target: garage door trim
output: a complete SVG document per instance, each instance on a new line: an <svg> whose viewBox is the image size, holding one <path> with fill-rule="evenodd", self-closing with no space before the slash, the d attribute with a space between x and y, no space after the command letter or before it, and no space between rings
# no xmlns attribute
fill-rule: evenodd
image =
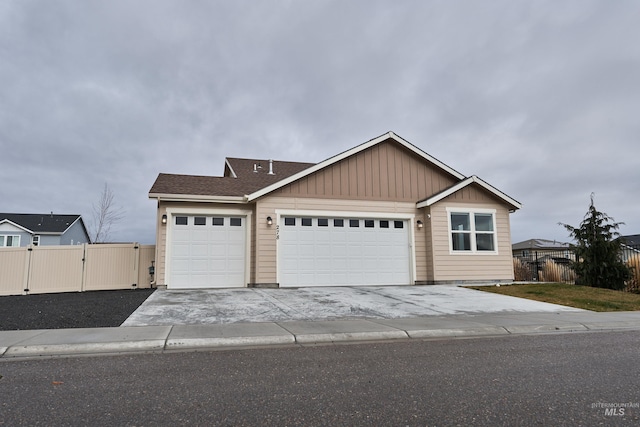
<svg viewBox="0 0 640 427"><path fill-rule="evenodd" d="M166 208L167 220L167 224L163 225L166 229L165 255L164 259L165 271L165 281L167 288L171 288L170 277L171 279L172 231L174 222L176 216L194 216L198 215L207 216L222 216L226 217L233 216L245 218L246 228L244 261L245 259L244 276L244 287L246 287L250 276L250 262L252 223L252 216L253 212L251 210L235 209L179 208Z"/></svg>
<svg viewBox="0 0 640 427"><path fill-rule="evenodd" d="M344 218L345 219L355 218L362 219L378 219L401 220L406 220L408 224L409 240L409 270L410 284L415 284L416 274L415 231L414 227L415 223L415 214L405 213L346 211L297 210L288 210L275 209L276 219L276 274L278 283L281 283L280 252L280 229L282 217Z"/></svg>

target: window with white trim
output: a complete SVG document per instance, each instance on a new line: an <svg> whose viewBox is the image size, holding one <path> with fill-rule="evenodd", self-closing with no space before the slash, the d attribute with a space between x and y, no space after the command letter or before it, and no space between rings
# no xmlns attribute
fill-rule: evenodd
<svg viewBox="0 0 640 427"><path fill-rule="evenodd" d="M495 215L495 210L448 209L449 218L451 250L456 253L496 253Z"/></svg>
<svg viewBox="0 0 640 427"><path fill-rule="evenodd" d="M20 236L18 235L0 235L0 247L19 247L20 245Z"/></svg>
<svg viewBox="0 0 640 427"><path fill-rule="evenodd" d="M39 246L40 240L40 236L38 235L33 235L32 240L32 245L35 246Z"/></svg>

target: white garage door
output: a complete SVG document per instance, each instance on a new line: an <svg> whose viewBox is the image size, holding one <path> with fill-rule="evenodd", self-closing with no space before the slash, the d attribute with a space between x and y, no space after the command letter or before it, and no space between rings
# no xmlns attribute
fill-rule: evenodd
<svg viewBox="0 0 640 427"><path fill-rule="evenodd" d="M282 216L279 230L278 266L280 287L317 286L402 285L411 284L411 253L408 220L345 218L318 218Z"/></svg>
<svg viewBox="0 0 640 427"><path fill-rule="evenodd" d="M169 288L201 288L242 287L246 285L245 275L246 217L202 216L177 215L172 218L170 265L170 279L167 284Z"/></svg>

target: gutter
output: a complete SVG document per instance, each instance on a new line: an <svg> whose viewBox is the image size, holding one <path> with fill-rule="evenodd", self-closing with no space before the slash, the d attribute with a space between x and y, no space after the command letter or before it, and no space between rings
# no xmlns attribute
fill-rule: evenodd
<svg viewBox="0 0 640 427"><path fill-rule="evenodd" d="M247 196L218 196L196 195L185 195L167 194L149 193L149 199L158 199L158 202L163 201L198 202L227 203L247 203Z"/></svg>

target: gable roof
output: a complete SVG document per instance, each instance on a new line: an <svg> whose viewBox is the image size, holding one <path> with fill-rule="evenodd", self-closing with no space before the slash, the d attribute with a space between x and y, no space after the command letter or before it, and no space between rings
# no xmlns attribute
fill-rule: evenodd
<svg viewBox="0 0 640 427"><path fill-rule="evenodd" d="M452 168L441 162L399 136L391 131L380 136L370 140L351 149L329 158L302 171L278 182L247 195L247 200L251 201L263 196L282 187L334 164L342 160L388 140L392 140L409 150L430 163L459 179L463 179L464 176Z"/></svg>
<svg viewBox="0 0 640 427"><path fill-rule="evenodd" d="M569 243L555 241L544 239L530 239L525 241L519 242L512 245L512 250L521 250L540 249L563 250L571 248Z"/></svg>
<svg viewBox="0 0 640 427"><path fill-rule="evenodd" d="M460 181L448 189L417 204L418 208L429 206L471 184L477 184L515 209L520 209L523 205L475 176L467 177L402 138L393 132L388 132L316 164L309 163L233 158L225 158L224 176L220 177L187 175L159 174L149 193L149 197L170 200L213 201L231 203L243 203L250 202L372 147L390 140L403 147L439 169ZM271 161L274 174L269 174Z"/></svg>
<svg viewBox="0 0 640 427"><path fill-rule="evenodd" d="M269 160L257 159L227 158L225 162L225 172L223 177L168 174L159 174L149 193L149 197L154 197L183 199L194 198L236 202L244 201L245 195L249 194L310 167L312 163L277 161L272 161L273 174L269 174Z"/></svg>
<svg viewBox="0 0 640 427"><path fill-rule="evenodd" d="M34 234L62 234L72 226L78 220L82 221L81 216L77 215L40 214L22 214L0 213L0 223L11 223L18 226L28 232Z"/></svg>
<svg viewBox="0 0 640 427"><path fill-rule="evenodd" d="M514 209L519 209L522 207L521 203L510 197L484 181L477 176L473 175L473 176L466 178L445 190L437 194L417 203L417 207L420 208L427 207L432 205L470 185L475 183L494 195L508 204Z"/></svg>

